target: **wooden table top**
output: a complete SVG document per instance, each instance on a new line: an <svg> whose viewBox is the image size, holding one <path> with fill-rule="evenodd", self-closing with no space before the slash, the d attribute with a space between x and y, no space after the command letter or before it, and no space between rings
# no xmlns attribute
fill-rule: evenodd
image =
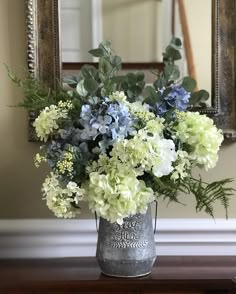
<svg viewBox="0 0 236 294"><path fill-rule="evenodd" d="M113 278L107 277L100 272L94 257L63 258L53 259L22 259L14 260L12 259L0 260L0 289L15 289L32 287L44 289L70 287L70 289L78 287L86 289L89 285L91 289L104 289L111 286L118 289L132 289L136 286L148 289L154 286L160 289L171 288L175 289L185 287L196 289L236 289L236 256L159 256L156 260L151 274L145 277L128 279Z"/></svg>

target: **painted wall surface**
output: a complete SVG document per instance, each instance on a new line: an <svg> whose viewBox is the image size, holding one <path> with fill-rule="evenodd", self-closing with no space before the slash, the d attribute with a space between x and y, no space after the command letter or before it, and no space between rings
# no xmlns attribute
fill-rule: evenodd
<svg viewBox="0 0 236 294"><path fill-rule="evenodd" d="M196 76L199 89L205 89L211 93L211 63L212 65L211 54L212 49L211 46L212 35L211 28L211 22L212 18L211 11L212 11L211 6L212 0L185 0L184 2L189 30L192 47L194 63L196 71Z"/></svg>
<svg viewBox="0 0 236 294"><path fill-rule="evenodd" d="M41 199L41 185L47 172L46 168L36 169L33 163L33 156L38 150L38 144L27 142L27 114L25 110L17 108L11 108L7 105L13 105L19 102L23 97L21 92L8 78L3 63L5 63L11 68L19 73L23 73L26 66L26 42L25 29L24 0L0 0L0 37L1 41L0 50L0 154L0 218L46 218L54 216L48 210L45 204ZM236 156L236 143L231 143L223 146L220 152L218 166L207 173L202 173L204 179L209 181L219 179L226 177L235 177ZM159 208L159 217L166 218L202 218L207 216L204 213L196 214L194 208L194 202L190 196L183 196L181 200L187 205L170 204L167 209L166 203L161 204ZM230 217L236 218L236 199L231 200ZM216 208L216 217L224 217L224 212L221 206L217 203ZM88 213L87 206L83 204L84 208L81 218L89 218L93 216ZM236 189L236 180L233 185Z"/></svg>
<svg viewBox="0 0 236 294"><path fill-rule="evenodd" d="M161 2L153 0L149 1L123 0L103 0L102 4L103 38L110 41L116 53L120 56L124 62L150 62L161 61L161 48L160 44L161 38L161 26L162 18L160 18L161 12ZM150 47L149 44L153 44Z"/></svg>

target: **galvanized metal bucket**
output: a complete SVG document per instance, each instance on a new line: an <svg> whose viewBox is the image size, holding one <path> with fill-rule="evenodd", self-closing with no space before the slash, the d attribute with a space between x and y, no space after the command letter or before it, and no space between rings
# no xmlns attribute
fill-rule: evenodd
<svg viewBox="0 0 236 294"><path fill-rule="evenodd" d="M101 270L106 275L120 277L138 277L150 274L156 255L151 210L150 206L145 214L137 214L127 218L125 218L123 224L121 225L114 223L113 224L102 218L100 218L99 225L97 247L96 257Z"/></svg>

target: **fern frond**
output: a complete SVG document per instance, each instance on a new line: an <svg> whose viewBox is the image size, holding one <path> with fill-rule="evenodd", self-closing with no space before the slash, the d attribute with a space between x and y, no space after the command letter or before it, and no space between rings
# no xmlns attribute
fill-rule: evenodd
<svg viewBox="0 0 236 294"><path fill-rule="evenodd" d="M224 208L225 208L226 218L228 218L228 214L229 200L230 196L234 195L234 193L236 190L232 188L227 186L229 184L234 180L230 178L228 178L210 183L210 184L202 181L201 177L198 179L192 178L188 178L187 183L189 187L190 191L195 197L197 203L196 204L196 211L198 212L204 209L206 213L210 215L214 218L213 213L213 205L216 201L220 201Z"/></svg>
<svg viewBox="0 0 236 294"><path fill-rule="evenodd" d="M28 74L28 77L24 79L19 78L6 66L9 78L19 87L22 88L24 95L23 101L16 105L16 107L22 107L27 109L33 112L37 113L44 108L53 104L57 104L60 101L67 101L76 97L76 91L72 95L68 95L68 91L62 87L58 86L56 90L46 88L43 84L41 84L39 80L35 79L31 74Z"/></svg>

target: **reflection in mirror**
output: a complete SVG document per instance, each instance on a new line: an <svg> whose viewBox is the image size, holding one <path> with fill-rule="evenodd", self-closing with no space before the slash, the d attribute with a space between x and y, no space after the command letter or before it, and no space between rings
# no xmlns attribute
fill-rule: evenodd
<svg viewBox="0 0 236 294"><path fill-rule="evenodd" d="M211 107L201 111L213 118L218 127L223 129L225 138L230 139L236 139L236 107L235 94L236 90L235 77L235 61L236 37L235 33L236 25L236 5L235 0L174 0L176 4L184 3L187 15L186 3L205 3L198 11L194 9L188 18L188 22L193 20L195 14L197 18L196 27L199 29L200 37L194 37L194 40L199 42L200 49L192 48L194 52L201 52L200 59L203 59L208 51L211 51L211 56L205 58L209 61L212 60L212 70L211 74L212 80L212 98ZM59 6L61 0L25 0L26 8L27 47L28 67L32 74L48 87L56 88L61 80L62 71L60 48L59 44L63 41L59 32L59 24L61 20L61 16ZM203 35L206 31L206 26L202 20L207 8L207 3L212 6L212 42L209 34L208 41L212 43L212 50L201 49L205 46L206 41ZM210 67L204 63L204 72L197 73L199 79ZM29 140L34 140L32 133L32 129L30 126L29 131ZM189 52L189 43L185 42L186 48L186 53ZM151 63L145 63L146 69L154 65ZM74 27L82 28L78 23ZM142 21L142 14L137 20ZM199 64L199 60L195 61L196 66ZM100 3L96 0L90 3ZM96 20L96 15L91 19ZM168 0L160 0L164 3ZM188 28L193 27L189 23ZM83 40L82 45L87 42ZM192 44L194 42L191 35ZM205 85L201 88L207 88ZM141 34L138 38L142 38ZM75 3L79 0L74 0ZM139 2L144 0L137 0ZM145 0L147 2L152 0Z"/></svg>
<svg viewBox="0 0 236 294"><path fill-rule="evenodd" d="M102 40L108 40L111 42L116 54L122 57L122 61L126 63L151 63L162 62L162 53L174 35L183 39L185 44L185 50L183 50L183 58L179 64L181 71L183 75L189 74L197 80L199 89L203 88L211 92L211 54L212 46L211 42L212 38L211 34L212 26L212 0L161 0L61 0L61 14L62 58L62 63L70 63L91 62L96 61L88 52L91 48L96 48ZM199 26L199 15L201 15L201 26Z"/></svg>

